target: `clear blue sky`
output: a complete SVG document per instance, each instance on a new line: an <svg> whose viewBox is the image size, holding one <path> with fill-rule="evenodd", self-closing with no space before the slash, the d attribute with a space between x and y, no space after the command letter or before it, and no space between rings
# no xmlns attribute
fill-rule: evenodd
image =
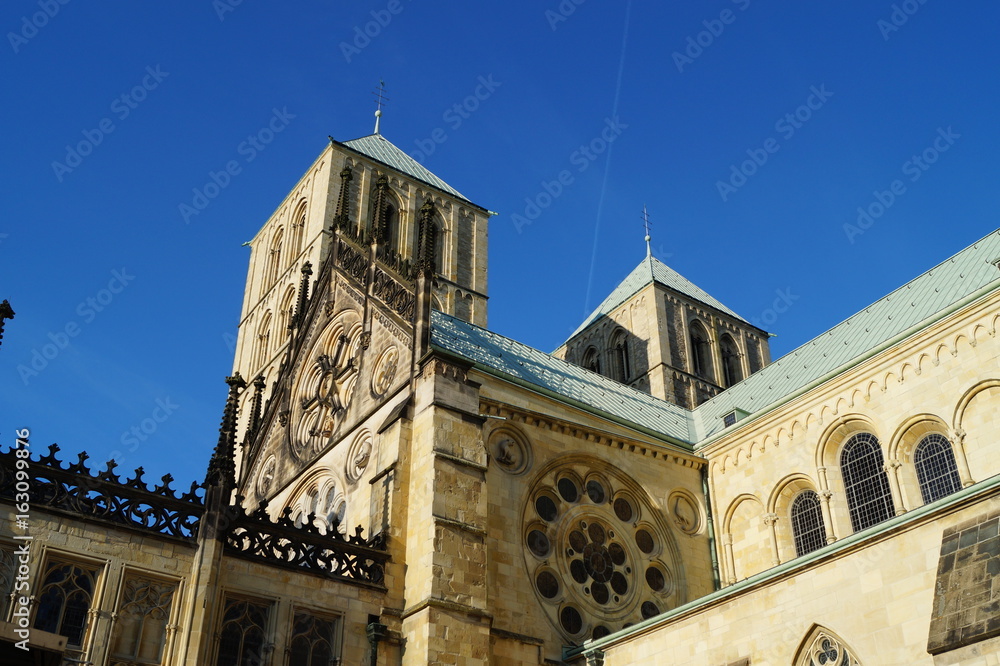
<svg viewBox="0 0 1000 666"><path fill-rule="evenodd" d="M1000 5L992 1L785 3L739 0L685 3L550 0L435 4L410 1L114 3L114 9L80 1L15 1L0 8L0 61L7 100L2 106L4 215L0 223L0 295L16 309L0 350L0 441L8 447L17 428L30 427L35 449L57 441L66 455L85 449L101 461L118 450L122 469L142 464L156 477L170 469L181 482L201 478L217 433L249 254L243 247L332 136L344 141L372 132L373 88L384 78L389 96L382 132L433 170L470 199L499 213L490 226L490 328L542 349L553 350L644 256L640 210L648 205L656 255L738 312L774 333L773 356L789 351L996 228L1000 131L997 121ZM232 159L241 171L187 224L178 209ZM240 146L268 124L275 109L294 118L260 150ZM37 352L65 344L35 375L25 373ZM877 214L848 234L861 206ZM561 193L548 199L545 185L564 173ZM515 224L528 207L532 224Z"/></svg>

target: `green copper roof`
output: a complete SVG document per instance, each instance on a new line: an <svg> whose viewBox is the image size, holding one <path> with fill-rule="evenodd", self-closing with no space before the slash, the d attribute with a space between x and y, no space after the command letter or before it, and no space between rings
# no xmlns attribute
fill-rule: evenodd
<svg viewBox="0 0 1000 666"><path fill-rule="evenodd" d="M608 315L649 284L656 282L694 300L714 308L744 322L744 319L699 287L651 255L645 258L587 318L571 335L570 340L599 319Z"/></svg>
<svg viewBox="0 0 1000 666"><path fill-rule="evenodd" d="M341 144L370 158L418 180L470 203L471 201L431 172L380 134L374 134L345 142Z"/></svg>
<svg viewBox="0 0 1000 666"><path fill-rule="evenodd" d="M761 411L843 367L852 365L885 344L920 324L928 324L949 308L1000 280L1000 272L996 263L1000 256L1000 229L965 249L824 333L696 408L695 415L697 438L702 441L723 429L722 416L737 408L753 414Z"/></svg>
<svg viewBox="0 0 1000 666"><path fill-rule="evenodd" d="M691 443L690 412L684 409L528 346L503 336L437 311L432 311L432 346L472 361L485 370L526 383L647 429L687 443Z"/></svg>
<svg viewBox="0 0 1000 666"><path fill-rule="evenodd" d="M951 310L1000 288L1000 229L918 277L824 333L696 408L691 412L513 340L435 311L432 315L432 343L435 347L470 360L489 372L562 397L619 420L685 442L704 442L724 429L722 417L737 408L753 415L767 412L799 392L853 366L879 350L927 326ZM640 277L631 282L631 293L650 282ZM654 265L655 259L646 259L639 269Z"/></svg>

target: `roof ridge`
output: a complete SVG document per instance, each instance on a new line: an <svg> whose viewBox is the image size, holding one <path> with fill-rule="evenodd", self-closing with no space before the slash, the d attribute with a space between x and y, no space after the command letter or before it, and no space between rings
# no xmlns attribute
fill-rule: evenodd
<svg viewBox="0 0 1000 666"><path fill-rule="evenodd" d="M381 133L367 135L346 141L331 140L370 159L402 173L430 186L462 200L485 211L487 209L473 202L446 182L383 135Z"/></svg>
<svg viewBox="0 0 1000 666"><path fill-rule="evenodd" d="M625 390L645 399L650 399L668 406L682 410L690 414L691 410L654 396L649 393L615 380L604 375L556 356L540 349L505 335L439 310L433 309L433 314L444 317L450 320L461 323L461 325L480 330L491 336L502 338L517 346L525 348L543 355L559 364L584 373L599 380L612 388Z"/></svg>

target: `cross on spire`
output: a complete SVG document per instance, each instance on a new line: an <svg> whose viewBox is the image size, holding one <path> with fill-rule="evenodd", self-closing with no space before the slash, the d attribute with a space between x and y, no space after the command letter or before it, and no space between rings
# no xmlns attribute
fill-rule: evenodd
<svg viewBox="0 0 1000 666"><path fill-rule="evenodd" d="M377 108L375 114L376 119L375 124L374 134L380 134L380 120L382 113L382 109L383 103L389 100L384 94L385 90L385 81L380 79L378 88L372 93L376 98L377 102Z"/></svg>
<svg viewBox="0 0 1000 666"><path fill-rule="evenodd" d="M645 203L643 207L642 218L644 223L645 235L644 241L645 240L647 248L647 257L651 256L651 246L650 244L651 240L650 229L651 225Z"/></svg>

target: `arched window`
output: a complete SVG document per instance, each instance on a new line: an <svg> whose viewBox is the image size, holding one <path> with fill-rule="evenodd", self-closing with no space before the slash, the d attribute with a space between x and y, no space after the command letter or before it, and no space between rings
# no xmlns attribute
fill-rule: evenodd
<svg viewBox="0 0 1000 666"><path fill-rule="evenodd" d="M264 602L228 598L226 601L220 630L215 665L219 666L230 665L247 665L264 663L264 656L269 622L270 606Z"/></svg>
<svg viewBox="0 0 1000 666"><path fill-rule="evenodd" d="M444 246L444 227L437 218L434 223L435 227L433 251L435 273L442 274L444 268L443 264Z"/></svg>
<svg viewBox="0 0 1000 666"><path fill-rule="evenodd" d="M582 365L585 368L593 372L600 373L601 371L599 353L595 347L589 347L585 352L583 356Z"/></svg>
<svg viewBox="0 0 1000 666"><path fill-rule="evenodd" d="M157 581L143 577L131 576L125 581L123 598L119 606L112 651L113 663L125 662L129 663L160 664L166 641L167 628L176 584Z"/></svg>
<svg viewBox="0 0 1000 666"><path fill-rule="evenodd" d="M814 626L805 639L794 662L795 666L860 666L861 663L846 644L832 632L819 626Z"/></svg>
<svg viewBox="0 0 1000 666"><path fill-rule="evenodd" d="M790 511L792 528L796 552L796 556L801 556L818 549L824 546L826 541L825 529L819 497L815 491L805 490L797 495L792 502Z"/></svg>
<svg viewBox="0 0 1000 666"><path fill-rule="evenodd" d="M98 569L94 566L53 560L47 563L38 595L38 602L34 625L36 629L61 635L67 638L67 646L78 647L83 645L92 600L97 585Z"/></svg>
<svg viewBox="0 0 1000 666"><path fill-rule="evenodd" d="M292 233L291 244L289 248L288 256L289 262L294 261L297 256L304 250L302 245L306 226L306 217L307 205L304 199L296 208L291 220Z"/></svg>
<svg viewBox="0 0 1000 666"><path fill-rule="evenodd" d="M281 273L283 268L282 259L283 237L283 229L279 228L275 233L272 241L267 260L267 270L265 274L265 283L263 287L265 291L273 285Z"/></svg>
<svg viewBox="0 0 1000 666"><path fill-rule="evenodd" d="M738 346L731 336L726 334L721 337L720 348L722 359L725 386L729 387L737 383L743 379L743 373L741 355Z"/></svg>
<svg viewBox="0 0 1000 666"><path fill-rule="evenodd" d="M276 334L280 337L288 336L288 331L291 326L292 318L294 314L296 290L292 284L286 291L280 305L279 318L279 326Z"/></svg>
<svg viewBox="0 0 1000 666"><path fill-rule="evenodd" d="M632 374L627 336L624 330L619 330L614 333L611 339L610 349L611 355L613 378L623 383L627 383Z"/></svg>
<svg viewBox="0 0 1000 666"><path fill-rule="evenodd" d="M961 481L958 473L953 450L950 443L944 436L935 433L926 436L916 447L913 458L924 504L930 503L957 491L961 489Z"/></svg>
<svg viewBox="0 0 1000 666"><path fill-rule="evenodd" d="M256 366L260 367L264 365L268 359L270 339L271 315L269 310L264 316L258 329L256 344Z"/></svg>
<svg viewBox="0 0 1000 666"><path fill-rule="evenodd" d="M336 645L337 625L336 620L319 617L303 611L297 611L294 616L292 637L290 641L291 664L306 666L328 666L334 663L340 663L338 658L335 662L338 650Z"/></svg>
<svg viewBox="0 0 1000 666"><path fill-rule="evenodd" d="M694 374L714 382L711 341L708 331L700 322L695 320L691 322L690 329L690 333Z"/></svg>
<svg viewBox="0 0 1000 666"><path fill-rule="evenodd" d="M840 462L846 491L852 526L855 531L860 531L891 518L894 514L894 507L888 480L884 467L883 453L878 440L872 433L863 432L852 436L841 453Z"/></svg>

